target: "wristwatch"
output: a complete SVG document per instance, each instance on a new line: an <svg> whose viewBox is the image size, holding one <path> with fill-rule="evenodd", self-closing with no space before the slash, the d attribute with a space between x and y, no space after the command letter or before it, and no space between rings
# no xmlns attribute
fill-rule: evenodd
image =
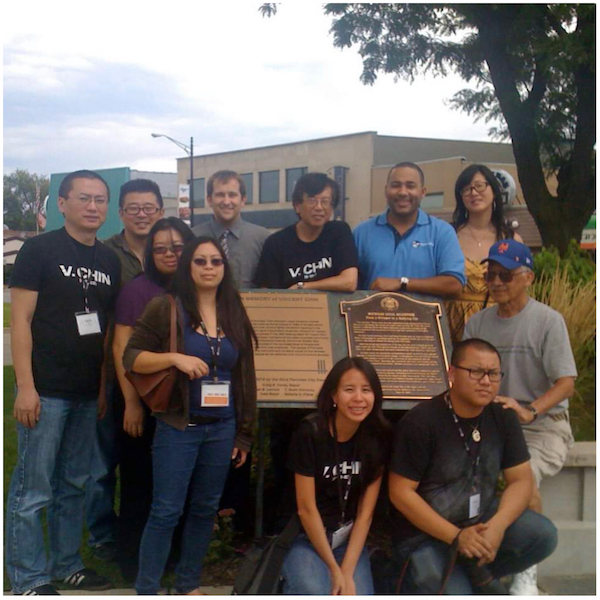
<svg viewBox="0 0 600 600"><path fill-rule="evenodd" d="M409 283L409 278L405 277L401 277L400 280L400 291L406 291Z"/></svg>
<svg viewBox="0 0 600 600"><path fill-rule="evenodd" d="M538 416L538 412L536 408L531 404L528 404L526 408L531 412L533 416L532 423L536 420Z"/></svg>
<svg viewBox="0 0 600 600"><path fill-rule="evenodd" d="M298 283L296 284L298 289L304 289L304 282L302 281L298 281L300 282L296 282Z"/></svg>

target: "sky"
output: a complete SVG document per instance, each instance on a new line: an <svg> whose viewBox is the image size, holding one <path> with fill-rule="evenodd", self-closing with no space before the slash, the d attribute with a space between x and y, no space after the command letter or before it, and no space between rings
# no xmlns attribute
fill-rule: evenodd
<svg viewBox="0 0 600 600"><path fill-rule="evenodd" d="M487 140L488 123L474 123L472 118L447 106L448 99L466 84L456 76L443 78L421 77L414 82L398 81L391 75L381 75L372 87L360 83L362 64L356 48L337 50L329 33L331 18L324 15L321 4L309 2L282 3L276 16L264 19L258 11L259 2L147 2L107 0L101 3L61 1L53 3L24 0L7 4L3 10L4 34L3 98L4 174L19 168L45 175L85 168L129 167L140 170L176 172L176 159L185 154L167 139L150 137L153 132L167 135L187 144L193 135L195 155L243 149L372 130L384 135L473 140Z"/></svg>

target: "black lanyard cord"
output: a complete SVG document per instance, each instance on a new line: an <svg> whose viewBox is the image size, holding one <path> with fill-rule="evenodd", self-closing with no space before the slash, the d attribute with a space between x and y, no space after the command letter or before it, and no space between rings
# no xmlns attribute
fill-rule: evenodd
<svg viewBox="0 0 600 600"><path fill-rule="evenodd" d="M341 479L341 463L337 435L337 430L335 420L335 414L332 420L332 425L334 441L334 450L337 467L337 480L338 494L341 512L341 521L340 525L343 525L345 521L345 512L351 487L353 473L351 471L347 480L345 492Z"/></svg>
<svg viewBox="0 0 600 600"><path fill-rule="evenodd" d="M213 345L212 339L210 336L202 318L200 318L200 326L206 338L211 352L213 364L214 376L214 381L218 381L218 376L217 369L219 356L220 356L222 340L221 330L219 325L217 321L217 333L216 344Z"/></svg>
<svg viewBox="0 0 600 600"><path fill-rule="evenodd" d="M76 268L76 272L78 280L82 287L84 300L84 308L86 313L90 313L88 294L88 290L90 285L90 281L93 277L95 270L96 253L97 247L97 240L94 241L91 266L87 272L85 278L82 274L82 269L86 269L88 268L83 266L83 262L76 244L72 237L67 232L67 235L72 244L79 267Z"/></svg>

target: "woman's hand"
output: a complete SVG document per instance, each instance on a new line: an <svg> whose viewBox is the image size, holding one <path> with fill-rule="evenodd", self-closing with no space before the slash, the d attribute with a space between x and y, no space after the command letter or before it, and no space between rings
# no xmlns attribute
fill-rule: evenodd
<svg viewBox="0 0 600 600"><path fill-rule="evenodd" d="M173 365L179 370L187 374L190 379L197 379L209 374L209 368L207 364L197 357L174 352L173 357Z"/></svg>
<svg viewBox="0 0 600 600"><path fill-rule="evenodd" d="M332 586L331 595L347 595L346 583L346 579L343 574L339 566L336 563L336 568L331 570L330 571L332 582Z"/></svg>
<svg viewBox="0 0 600 600"><path fill-rule="evenodd" d="M344 595L356 595L356 588L354 580L354 574L346 571L342 569L343 574L345 583L345 590Z"/></svg>
<svg viewBox="0 0 600 600"><path fill-rule="evenodd" d="M241 467L246 461L247 457L247 452L236 447L234 447L231 458L234 463L234 467L237 468Z"/></svg>
<svg viewBox="0 0 600 600"><path fill-rule="evenodd" d="M136 402L126 402L123 420L123 428L126 433L132 437L138 437L142 436L144 428L144 410L139 400Z"/></svg>

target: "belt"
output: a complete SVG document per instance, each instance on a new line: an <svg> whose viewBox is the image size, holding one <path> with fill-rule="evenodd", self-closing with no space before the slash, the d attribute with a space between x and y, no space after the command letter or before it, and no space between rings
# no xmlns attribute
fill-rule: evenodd
<svg viewBox="0 0 600 600"><path fill-rule="evenodd" d="M217 417L213 417L198 415L190 415L189 420L188 426L193 426L201 424L213 424L218 422L222 420L221 418Z"/></svg>

